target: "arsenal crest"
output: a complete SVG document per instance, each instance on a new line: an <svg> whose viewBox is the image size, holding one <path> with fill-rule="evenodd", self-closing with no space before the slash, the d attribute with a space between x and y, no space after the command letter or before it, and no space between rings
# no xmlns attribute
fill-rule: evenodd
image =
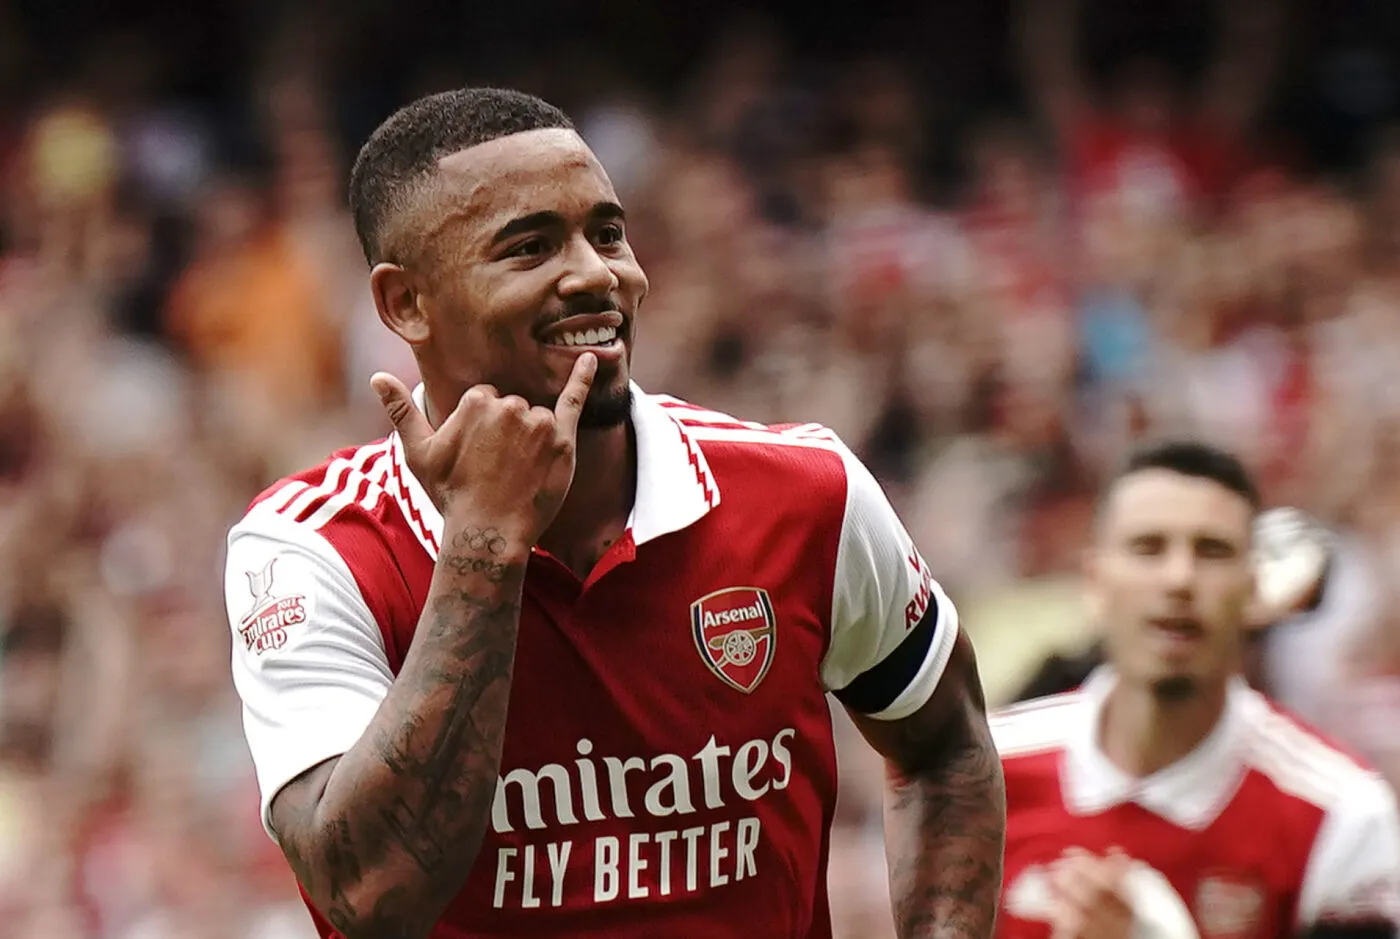
<svg viewBox="0 0 1400 939"><path fill-rule="evenodd" d="M1263 888L1255 878L1227 873L1217 873L1201 880L1198 885L1195 908L1195 917L1204 936L1210 939L1247 939L1254 934L1262 918L1266 898Z"/></svg>
<svg viewBox="0 0 1400 939"><path fill-rule="evenodd" d="M710 670L726 684L745 694L751 693L764 678L774 658L776 643L776 621L770 597L766 590L754 587L732 587L713 592L691 604L691 617L695 642L702 659Z"/></svg>

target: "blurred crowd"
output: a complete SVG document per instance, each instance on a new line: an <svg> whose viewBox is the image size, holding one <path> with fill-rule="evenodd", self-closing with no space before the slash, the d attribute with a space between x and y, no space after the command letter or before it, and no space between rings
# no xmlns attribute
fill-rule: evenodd
<svg viewBox="0 0 1400 939"><path fill-rule="evenodd" d="M1400 649L1388 588L1400 575L1400 332L1400 131L1374 126L1359 168L1339 175L1304 166L1253 130L1279 66L1280 4L1240 1L1222 21L1222 55L1186 88L1150 60L1128 60L1102 91L1079 74L1072 3L1048 1L1014 20L1006 51L1026 89L1024 110L978 114L952 145L933 138L912 73L880 55L815 68L787 54L780 29L747 18L725 32L671 101L620 80L595 82L585 99L566 101L628 206L630 236L653 284L632 366L640 385L751 419L824 421L869 461L978 637L978 610L1028 590L1071 582L1099 481L1143 434L1194 433L1229 445L1256 468L1270 502L1300 506L1337 528L1343 545L1322 610L1305 623L1282 625L1268 655L1280 696L1391 767ZM305 939L311 928L278 853L264 835L231 685L221 582L223 535L254 494L278 477L388 429L366 383L375 368L414 378L412 358L375 317L343 193L356 142L337 121L337 91L306 63L314 21L277 38L248 84L259 159L231 159L216 117L163 92L143 46L112 45L99 65L14 101L0 94L0 796L0 921L16 939ZM878 823L879 767L849 746L831 876L840 937L888 934ZM1000 637L981 656L1014 679L1041 647ZM955 184L928 170L952 149ZM1338 708L1362 703L1368 720L1339 722ZM448 71L411 91L435 90L459 80Z"/></svg>

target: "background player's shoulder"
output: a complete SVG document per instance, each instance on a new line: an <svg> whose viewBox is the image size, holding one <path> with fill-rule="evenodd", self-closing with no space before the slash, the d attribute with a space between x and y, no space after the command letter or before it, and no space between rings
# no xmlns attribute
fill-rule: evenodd
<svg viewBox="0 0 1400 939"><path fill-rule="evenodd" d="M1386 788L1384 778L1362 759L1278 707L1256 692L1249 691L1244 710L1248 724L1247 757L1250 767L1267 778L1281 791L1329 812L1356 800L1367 800Z"/></svg>
<svg viewBox="0 0 1400 939"><path fill-rule="evenodd" d="M998 751L1004 761L1062 749L1075 725L1074 715L1083 708L1085 699L1082 692L1077 690L1021 702L995 710L989 716L989 722Z"/></svg>
<svg viewBox="0 0 1400 939"><path fill-rule="evenodd" d="M253 499L242 519L234 526L231 536L246 531L303 529L308 532L318 532L332 520L349 511L369 512L377 507L391 485L396 463L392 456L392 442L387 438L359 446L342 449L332 454L321 464L277 481Z"/></svg>

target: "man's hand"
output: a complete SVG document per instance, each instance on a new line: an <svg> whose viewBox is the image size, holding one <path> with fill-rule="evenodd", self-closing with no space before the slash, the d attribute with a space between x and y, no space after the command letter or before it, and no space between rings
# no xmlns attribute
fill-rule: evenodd
<svg viewBox="0 0 1400 939"><path fill-rule="evenodd" d="M553 519L573 482L578 422L596 373L597 359L591 352L578 355L569 379L554 408L533 407L516 395L501 396L494 386L480 384L469 389L436 431L401 382L386 373L377 373L371 380L400 436L409 467L444 516L453 515L510 527L508 534L534 544Z"/></svg>
<svg viewBox="0 0 1400 939"><path fill-rule="evenodd" d="M480 385L469 390L436 431L398 380L380 373L371 379L401 437L407 463L445 517L442 544L412 642L395 680L366 731L347 752L301 774L273 796L269 820L306 894L342 935L356 939L427 937L471 870L488 829L503 749L525 575L531 549L561 506L573 479L578 421L596 370L596 356L581 354L553 411Z"/></svg>
<svg viewBox="0 0 1400 939"><path fill-rule="evenodd" d="M1051 939L1130 939L1134 925L1134 914L1126 895L1126 878L1132 862L1120 852L1115 851L1101 857L1073 847L1051 867L1050 886L1052 896Z"/></svg>

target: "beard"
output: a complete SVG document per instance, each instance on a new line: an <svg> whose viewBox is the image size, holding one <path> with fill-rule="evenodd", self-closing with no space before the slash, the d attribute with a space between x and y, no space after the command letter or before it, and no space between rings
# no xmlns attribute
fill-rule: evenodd
<svg viewBox="0 0 1400 939"><path fill-rule="evenodd" d="M603 385L595 385L590 392L579 417L579 430L599 430L612 428L623 424L630 418L632 402L632 392L630 384L622 383L618 386L611 382Z"/></svg>
<svg viewBox="0 0 1400 939"><path fill-rule="evenodd" d="M1166 703L1178 702L1190 699L1196 695L1198 688L1196 680L1189 676L1172 676L1156 680L1151 686L1153 695L1159 702Z"/></svg>

